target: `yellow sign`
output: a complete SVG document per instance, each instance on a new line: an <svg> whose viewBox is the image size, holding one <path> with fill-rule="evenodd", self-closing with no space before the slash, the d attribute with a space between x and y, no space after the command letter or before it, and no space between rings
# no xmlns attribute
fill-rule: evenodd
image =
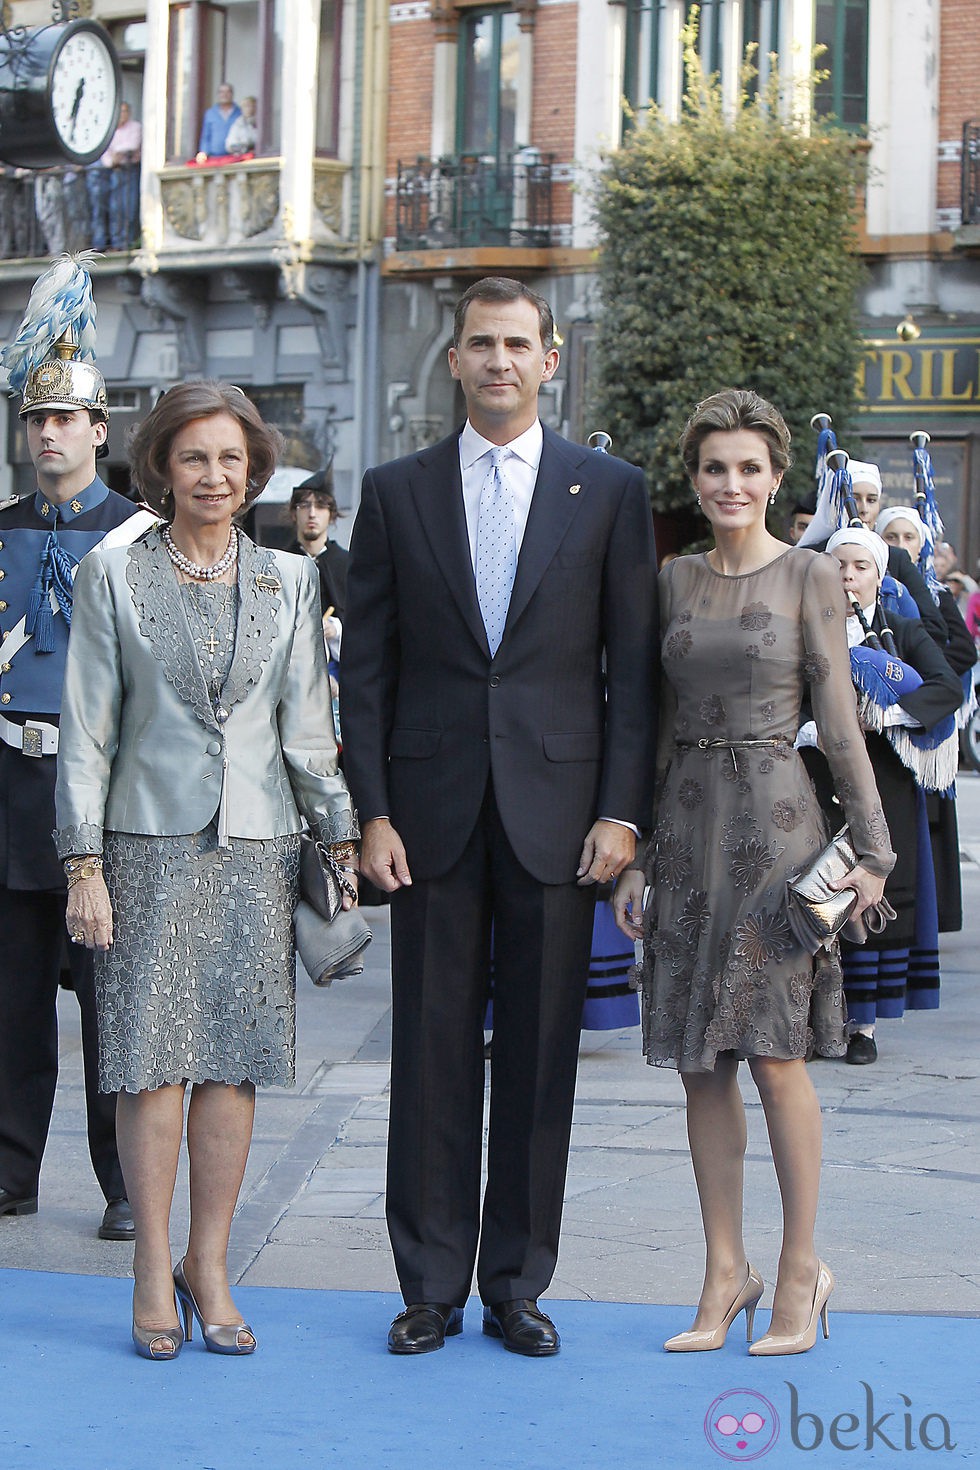
<svg viewBox="0 0 980 1470"><path fill-rule="evenodd" d="M874 414L915 412L924 410L945 414L980 413L980 331L972 335L950 336L923 336L915 342L898 345L886 338L868 340L857 373L857 396L860 411Z"/></svg>

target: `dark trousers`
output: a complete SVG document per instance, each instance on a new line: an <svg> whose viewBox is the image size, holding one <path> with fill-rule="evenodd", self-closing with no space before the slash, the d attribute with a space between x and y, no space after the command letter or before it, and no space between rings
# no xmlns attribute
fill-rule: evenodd
<svg viewBox="0 0 980 1470"><path fill-rule="evenodd" d="M540 1295L552 1280L557 1257L582 1014L594 911L594 889L540 884L521 867L508 841L489 788L476 828L460 860L448 874L398 891L392 898L393 1025L386 1219L405 1302L432 1301L462 1305L469 1294L475 1260L479 1292L486 1303ZM494 950L494 1017L487 1183L481 1214L480 1191L485 1079L483 1019L488 996L491 932Z"/></svg>
<svg viewBox="0 0 980 1470"><path fill-rule="evenodd" d="M96 1176L107 1201L126 1195L115 1142L115 1094L105 1095L98 1092L98 1040L92 953L67 941L65 926L66 897L62 892L20 891L0 887L0 1086L0 1187L20 1195L36 1194L54 1100L58 1068L57 995L63 954L67 947L72 982L80 1007L89 1150Z"/></svg>

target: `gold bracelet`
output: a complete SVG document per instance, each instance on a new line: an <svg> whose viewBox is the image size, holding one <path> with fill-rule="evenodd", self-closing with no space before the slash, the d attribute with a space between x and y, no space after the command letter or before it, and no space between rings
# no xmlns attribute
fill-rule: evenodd
<svg viewBox="0 0 980 1470"><path fill-rule="evenodd" d="M354 860L358 855L358 849L356 844L350 841L328 844L328 850L332 858L340 864Z"/></svg>
<svg viewBox="0 0 980 1470"><path fill-rule="evenodd" d="M69 890L77 883L85 879L91 878L102 872L103 866L103 861L101 857L96 855L67 858L63 864Z"/></svg>

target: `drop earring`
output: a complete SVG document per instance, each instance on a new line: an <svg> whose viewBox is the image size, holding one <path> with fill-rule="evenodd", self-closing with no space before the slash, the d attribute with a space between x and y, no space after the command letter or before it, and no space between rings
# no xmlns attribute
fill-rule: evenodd
<svg viewBox="0 0 980 1470"><path fill-rule="evenodd" d="M775 489L769 496L769 502L770 506L775 504L777 493Z"/></svg>
<svg viewBox="0 0 980 1470"><path fill-rule="evenodd" d="M702 508L702 501L700 495L696 495L696 501L698 508Z"/></svg>

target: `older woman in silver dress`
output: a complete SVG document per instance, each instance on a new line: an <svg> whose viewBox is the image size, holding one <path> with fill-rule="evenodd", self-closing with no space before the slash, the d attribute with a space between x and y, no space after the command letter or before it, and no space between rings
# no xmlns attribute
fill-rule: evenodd
<svg viewBox="0 0 980 1470"><path fill-rule="evenodd" d="M292 925L303 818L342 867L354 863L356 819L337 763L314 564L307 559L257 547L236 527L234 518L262 491L274 468L279 439L240 390L218 382L193 382L170 389L136 432L132 448L135 483L164 521L135 543L86 557L78 571L65 687L57 791L57 842L69 879L68 925L73 938L95 950L100 1029L100 1086L118 1092L118 1145L136 1226L133 1341L146 1358L174 1359L197 1316L208 1350L249 1354L257 1341L232 1302L226 1269L229 1234L250 1145L256 1085L290 1085L294 1074L295 975ZM184 1259L172 1272L169 1225L188 1086L187 1135L192 1223Z"/></svg>

